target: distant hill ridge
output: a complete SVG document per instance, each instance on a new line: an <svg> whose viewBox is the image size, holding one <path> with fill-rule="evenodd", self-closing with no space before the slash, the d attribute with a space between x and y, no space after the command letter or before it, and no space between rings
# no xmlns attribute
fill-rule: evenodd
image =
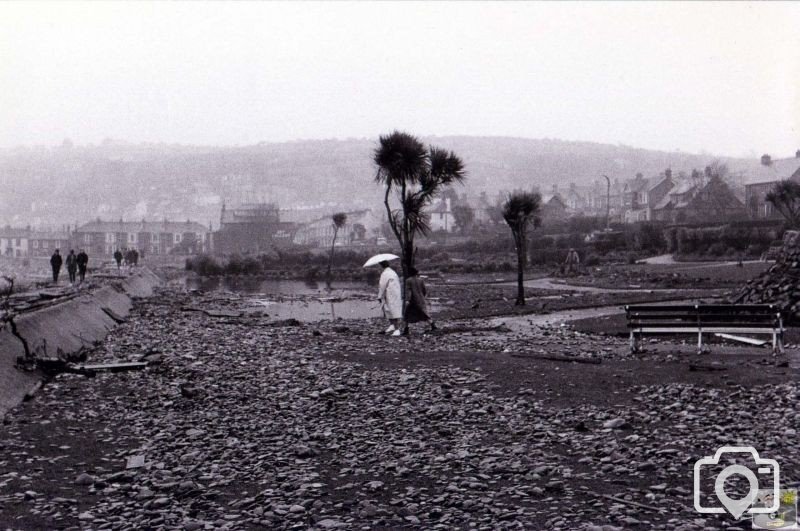
<svg viewBox="0 0 800 531"><path fill-rule="evenodd" d="M382 196L373 181L375 173L371 155L378 139L327 140L323 139L236 146L192 146L161 144L136 144L108 141L98 146L62 146L54 148L21 148L0 150L0 183L6 192L0 198L0 222L16 224L22 221L57 225L101 217L133 219L190 219L205 223L218 221L221 202L274 201L282 206L336 203L345 206L370 207L378 204ZM735 171L758 166L759 160L654 150L589 142L505 137L442 136L420 138L424 141L453 151L464 159L469 178L463 189L472 193L557 184L565 188L571 182L585 186L605 174L614 179L632 179L638 171L649 177L671 167L675 174L720 161Z"/></svg>

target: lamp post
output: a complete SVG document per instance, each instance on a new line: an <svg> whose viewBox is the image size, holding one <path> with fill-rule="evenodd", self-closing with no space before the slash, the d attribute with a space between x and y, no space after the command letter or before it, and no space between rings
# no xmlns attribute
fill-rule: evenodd
<svg viewBox="0 0 800 531"><path fill-rule="evenodd" d="M606 178L607 184L606 219L606 230L609 230L610 226L609 227L610 217L610 185L611 185L609 177L603 173L602 177Z"/></svg>

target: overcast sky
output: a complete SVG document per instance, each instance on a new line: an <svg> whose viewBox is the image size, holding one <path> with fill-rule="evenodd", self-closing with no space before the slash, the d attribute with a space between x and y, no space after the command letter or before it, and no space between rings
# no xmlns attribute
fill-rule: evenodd
<svg viewBox="0 0 800 531"><path fill-rule="evenodd" d="M793 155L800 143L800 3L310 3L96 2L92 3L0 3L0 145L57 144L67 137L78 143L97 143L108 137L127 140L203 144L243 144L311 138L373 137L396 128L422 135L498 135L621 143L640 147L733 155L770 153L774 156Z"/></svg>

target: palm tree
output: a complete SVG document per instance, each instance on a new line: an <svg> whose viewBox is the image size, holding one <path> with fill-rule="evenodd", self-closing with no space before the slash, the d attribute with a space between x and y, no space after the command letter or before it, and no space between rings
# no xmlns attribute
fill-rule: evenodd
<svg viewBox="0 0 800 531"><path fill-rule="evenodd" d="M800 228L800 184L794 181L788 180L784 180L777 183L773 189L766 194L765 198L767 202L771 203L776 210L784 217L792 229Z"/></svg>
<svg viewBox="0 0 800 531"><path fill-rule="evenodd" d="M504 220L512 230L517 256L517 284L518 290L515 305L525 305L525 300L523 280L523 275L527 260L527 231L530 224L535 228L540 225L541 195L537 192L513 192L503 204L502 211Z"/></svg>
<svg viewBox="0 0 800 531"><path fill-rule="evenodd" d="M375 150L373 159L378 169L374 180L385 187L384 204L386 209L389 225L400 246L403 270L404 274L414 263L415 248L414 243L415 236L419 234L427 234L430 230L429 220L424 208L431 203L444 188L452 184L463 182L465 175L463 161L452 152L431 146L427 147L415 137L403 132L396 131L390 134L379 138L379 147ZM393 191L400 208L392 208L390 200Z"/></svg>
<svg viewBox="0 0 800 531"><path fill-rule="evenodd" d="M329 257L329 261L327 271L327 278L330 279L331 275L332 262L333 260L335 245L339 229L345 225L347 221L347 214L343 212L338 212L340 213L335 213L332 217L332 223L334 230L330 253Z"/></svg>

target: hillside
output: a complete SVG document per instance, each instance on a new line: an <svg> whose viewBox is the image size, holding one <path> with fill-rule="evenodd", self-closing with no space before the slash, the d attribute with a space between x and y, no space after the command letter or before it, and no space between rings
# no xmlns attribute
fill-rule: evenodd
<svg viewBox="0 0 800 531"><path fill-rule="evenodd" d="M19 148L0 151L0 183L5 191L0 198L0 223L61 226L99 217L134 219L192 219L206 224L218 222L221 203L264 200L278 202L281 206L330 204L330 209L375 206L382 197L373 180L375 170L370 159L375 139L349 139L266 143L241 147L208 147L150 144L130 144L108 141L100 146L63 146L56 148ZM427 137L423 140L454 151L465 160L469 178L465 190L473 193L560 183L589 184L603 174L623 180L640 173L653 176L669 166L676 172L704 167L718 157L676 152L665 152L596 143L497 137L454 137ZM720 158L734 169L758 163L752 160Z"/></svg>

